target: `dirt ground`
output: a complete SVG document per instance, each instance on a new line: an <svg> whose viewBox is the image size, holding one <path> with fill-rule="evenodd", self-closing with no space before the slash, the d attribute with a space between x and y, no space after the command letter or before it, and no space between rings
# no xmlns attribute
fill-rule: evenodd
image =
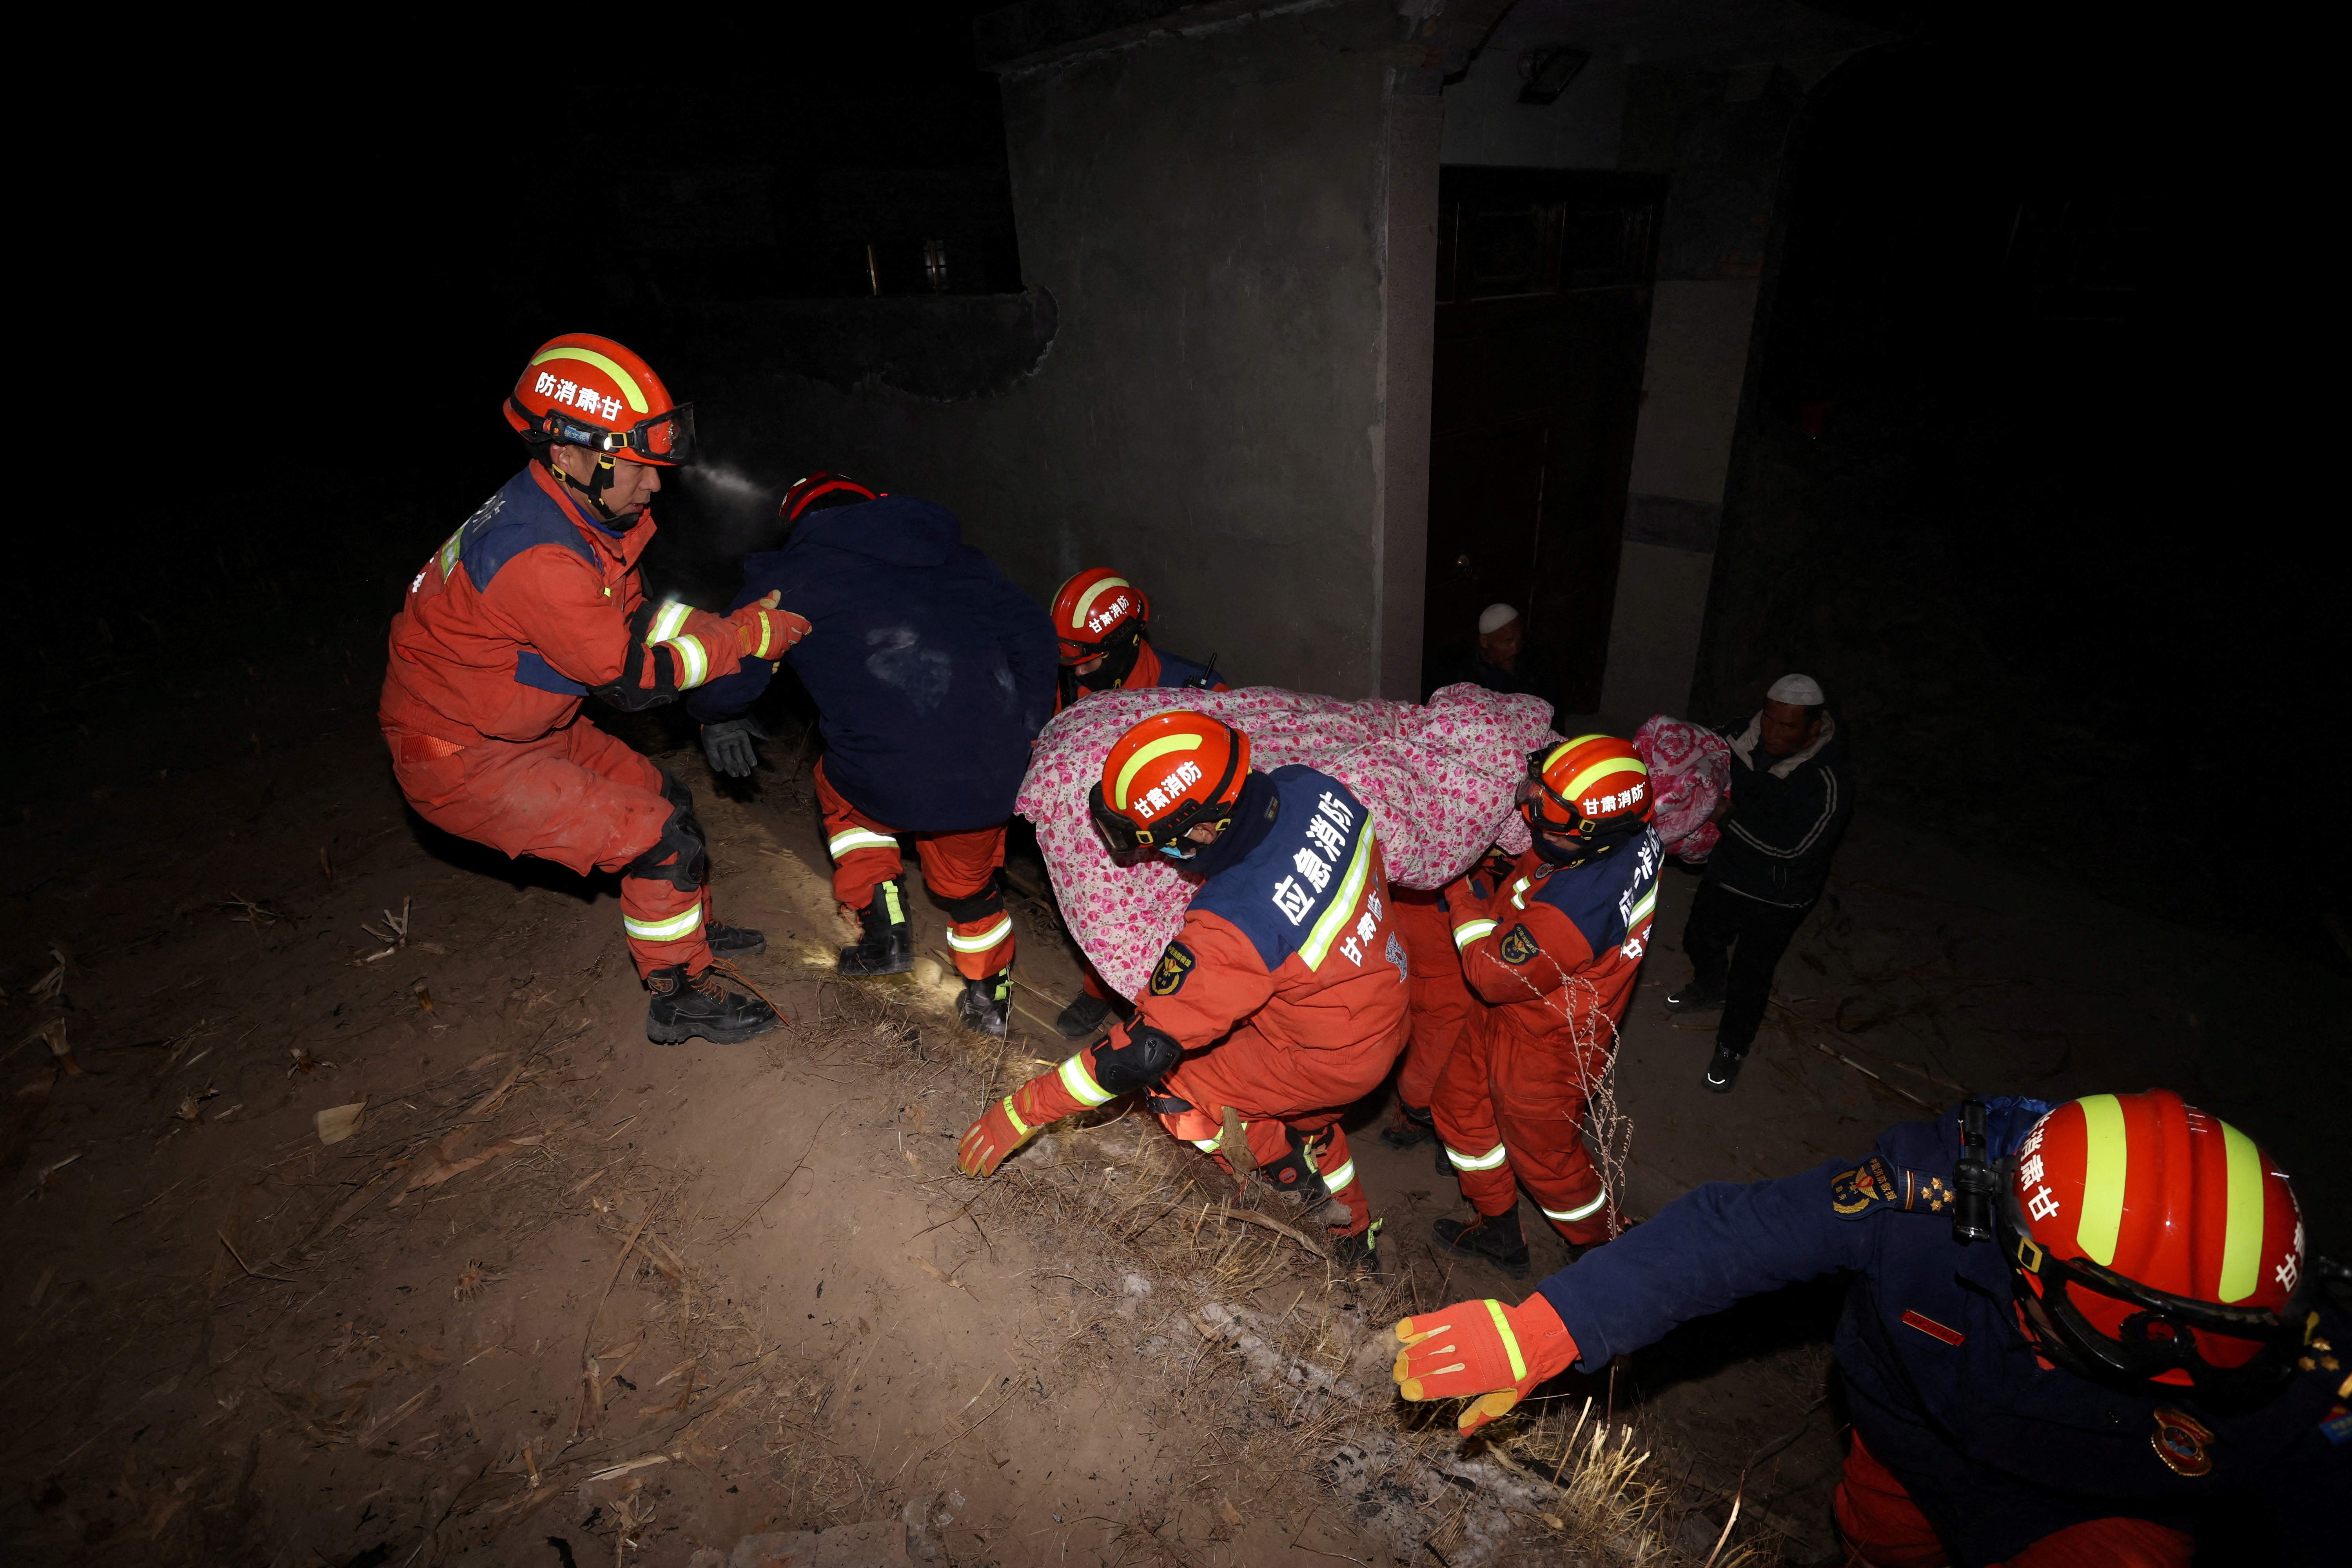
<svg viewBox="0 0 2352 1568"><path fill-rule="evenodd" d="M1835 1281L1691 1326L1605 1377L1563 1379L1493 1444L1464 1445L1389 1395L1380 1334L1402 1311L1527 1288L1428 1253L1428 1219L1462 1210L1426 1149L1382 1149L1380 1104L1351 1118L1364 1181L1387 1222L1388 1279L1354 1287L1157 1125L1116 1116L1041 1138L988 1184L953 1173L953 1141L987 1099L1067 1049L1045 1025L1076 982L1049 906L1024 899L1015 1039L993 1048L958 1035L924 977L844 985L804 768L781 742L754 788L729 794L656 721L624 730L697 791L722 916L766 931L768 952L742 965L791 1024L742 1047L650 1046L611 886L454 844L407 816L388 777L364 677L242 700L257 715L249 752L158 777L100 736L52 735L24 763L90 784L23 810L0 902L0 1045L13 1097L0 1129L4 1439L0 1536L21 1563L1174 1563L1703 1561L1746 1477L1728 1561L1820 1561L1840 1430L1826 1349ZM1735 1096L1698 1089L1709 1035L1656 1003L1685 973L1675 945L1695 879L1668 879L1658 952L1624 1032L1617 1093L1634 1127L1627 1202L1644 1213L1698 1182L1789 1173L1974 1089L2050 1096L2167 1081L2254 1130L2297 1170L2320 1241L2341 1237L2347 1207L2335 1065L2349 1020L2341 979L2261 947L2145 920L1864 814L1780 977L1784 1001ZM919 946L936 959L941 917L918 898Z"/></svg>

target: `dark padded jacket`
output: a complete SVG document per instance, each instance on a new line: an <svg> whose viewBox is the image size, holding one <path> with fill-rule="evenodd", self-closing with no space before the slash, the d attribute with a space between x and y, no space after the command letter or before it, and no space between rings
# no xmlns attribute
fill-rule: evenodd
<svg viewBox="0 0 2352 1568"><path fill-rule="evenodd" d="M1049 616L977 549L963 543L954 514L914 497L894 496L813 513L799 523L782 550L750 555L735 608L778 590L783 607L809 618L813 631L785 656L818 706L827 779L858 811L904 832L954 832L991 826L1010 817L1034 738L1054 710L1058 652ZM747 658L740 673L697 689L687 706L705 724L736 717L751 708L773 673L772 663Z"/></svg>
<svg viewBox="0 0 2352 1568"><path fill-rule="evenodd" d="M2122 1392L2042 1363L2017 1325L2010 1270L1997 1246L1955 1241L1946 1204L1959 1149L1958 1108L1931 1121L1899 1124L1880 1138L1870 1158L1832 1160L1801 1175L1746 1184L1710 1183L1665 1205L1655 1217L1539 1286L1574 1338L1586 1371L1657 1341L1677 1323L1717 1312L1743 1298L1840 1269L1855 1275L1833 1345L1853 1422L1871 1451L1906 1488L1958 1564L1995 1563L2053 1531L2093 1519L2125 1515L2208 1536L2275 1531L2270 1552L2242 1561L2322 1563L2322 1542L2341 1541L2352 1492L2352 1421L2341 1417L2343 1370L2303 1371L2267 1405L2234 1415L2204 1408L2188 1388L2155 1396ZM2011 1155L2047 1105L2032 1100L1988 1099L1988 1152L1996 1160ZM2210 1432L2208 1471L2184 1474L2165 1459L2156 1438L2185 1412ZM2343 1345L2352 1322L2324 1305L2319 1335Z"/></svg>
<svg viewBox="0 0 2352 1568"><path fill-rule="evenodd" d="M1759 716L1721 731L1731 744L1731 812L1722 825L1721 839L1706 866L1707 879L1750 899L1792 908L1809 905L1821 895L1832 857L1853 812L1854 795L1844 735L1834 715L1824 711L1821 733L1809 747L1778 759L1762 749Z"/></svg>

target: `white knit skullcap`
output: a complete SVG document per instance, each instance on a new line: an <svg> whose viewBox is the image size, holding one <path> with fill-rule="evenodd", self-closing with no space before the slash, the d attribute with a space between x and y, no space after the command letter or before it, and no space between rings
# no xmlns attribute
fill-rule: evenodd
<svg viewBox="0 0 2352 1568"><path fill-rule="evenodd" d="M1767 691L1767 700L1800 706L1813 707L1822 705L1825 700L1820 685L1809 676L1794 673L1782 676Z"/></svg>
<svg viewBox="0 0 2352 1568"><path fill-rule="evenodd" d="M1518 617L1519 612L1514 607L1505 603L1496 603L1486 607L1479 616L1477 624L1480 636L1489 635Z"/></svg>

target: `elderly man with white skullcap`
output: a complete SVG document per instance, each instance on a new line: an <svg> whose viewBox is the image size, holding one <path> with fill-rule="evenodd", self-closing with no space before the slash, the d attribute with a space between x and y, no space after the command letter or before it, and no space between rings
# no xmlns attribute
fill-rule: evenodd
<svg viewBox="0 0 2352 1568"><path fill-rule="evenodd" d="M1517 609L1508 604L1497 603L1487 606L1478 616L1476 643L1438 668L1433 688L1467 682L1501 693L1534 695L1556 704L1557 699L1550 679L1522 655L1526 621Z"/></svg>
<svg viewBox="0 0 2352 1568"><path fill-rule="evenodd" d="M1723 1010L1705 1086L1717 1093L1730 1093L1766 1011L1774 971L1798 928L1822 893L1831 860L1853 810L1853 794L1846 742L1814 679L1789 673L1770 686L1763 709L1744 722L1722 729L1732 752L1731 782L1720 843L1710 858L1684 932L1683 947L1695 967L1694 980L1665 998L1673 1012Z"/></svg>

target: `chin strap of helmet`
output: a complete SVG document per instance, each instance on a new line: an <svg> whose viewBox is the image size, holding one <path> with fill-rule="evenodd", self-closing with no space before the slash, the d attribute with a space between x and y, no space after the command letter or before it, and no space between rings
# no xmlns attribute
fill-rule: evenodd
<svg viewBox="0 0 2352 1568"><path fill-rule="evenodd" d="M569 489L581 494L596 518L606 524L618 524L622 520L604 507L604 499L616 477L615 459L611 454L593 454L596 464L585 484L574 479L552 459L556 443L549 442L540 451L541 459L554 477Z"/></svg>

